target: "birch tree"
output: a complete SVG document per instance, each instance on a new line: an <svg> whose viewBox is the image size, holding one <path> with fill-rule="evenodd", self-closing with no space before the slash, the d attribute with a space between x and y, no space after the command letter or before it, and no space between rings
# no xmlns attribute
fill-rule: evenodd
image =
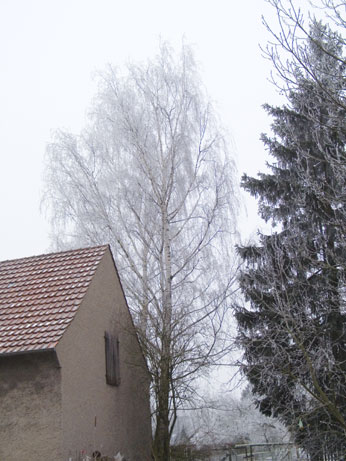
<svg viewBox="0 0 346 461"><path fill-rule="evenodd" d="M47 149L45 202L51 215L53 240L58 247L110 243L152 377L154 428L154 454L157 460L168 461L170 440L178 408L192 397L195 379L212 364L219 363L231 345L224 325L235 286L236 259L231 251L234 234L237 202L233 163L228 154L223 132L199 78L191 50L185 45L177 56L167 44L163 44L155 58L144 63L129 65L124 71L111 66L100 77L100 88L90 112L87 127L78 135L58 130Z"/></svg>
<svg viewBox="0 0 346 461"><path fill-rule="evenodd" d="M262 217L274 225L271 235L260 234L260 244L238 248L246 266L240 278L241 288L250 305L238 307L239 339L245 351L242 367L254 387L259 407L264 414L279 416L314 461L343 455L346 448L346 331L345 300L346 160L345 152L346 128L344 38L320 22L313 19L304 39L295 33L305 32L300 14L293 8L293 2L273 1L278 13L281 33L273 34L277 47L270 50L274 65L287 96L287 103L282 107L264 106L273 119L273 137L263 136L263 141L273 160L270 164L270 173L254 178L243 175L243 187L259 199L259 207ZM289 53L289 61L279 60L279 48Z"/></svg>

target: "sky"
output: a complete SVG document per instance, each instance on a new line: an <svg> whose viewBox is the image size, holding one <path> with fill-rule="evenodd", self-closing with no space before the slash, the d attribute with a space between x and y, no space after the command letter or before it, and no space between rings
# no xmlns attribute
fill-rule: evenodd
<svg viewBox="0 0 346 461"><path fill-rule="evenodd" d="M43 187L45 149L55 130L62 128L78 133L85 123L86 112L95 94L97 82L95 75L109 63L121 66L128 61L144 60L155 54L160 38L171 42L173 46L179 47L183 39L193 46L196 58L200 65L202 79L229 135L230 152L234 155L240 176L244 171L253 176L264 169L266 154L259 138L261 132L269 132L270 121L261 106L265 103L278 104L283 100L269 81L270 63L262 57L258 43L265 44L269 36L260 22L263 14L269 22L275 20L274 11L265 0L144 0L0 0L0 211L1 215L0 238L0 260L10 259L44 253L49 249L49 224L40 210ZM260 223L257 217L255 202L246 197L247 213L241 220L241 231L244 237L255 232Z"/></svg>

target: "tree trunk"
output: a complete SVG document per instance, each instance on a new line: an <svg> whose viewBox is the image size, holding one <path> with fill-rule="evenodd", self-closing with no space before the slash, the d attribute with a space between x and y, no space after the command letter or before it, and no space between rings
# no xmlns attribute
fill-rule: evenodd
<svg viewBox="0 0 346 461"><path fill-rule="evenodd" d="M157 418L154 445L155 456L157 461L170 461L170 409L169 400L170 396L171 366L171 354L172 304L171 249L170 230L166 203L162 207L163 252L163 258L162 263L164 284L162 296L163 308L163 316L161 354L159 384L157 392Z"/></svg>
<svg viewBox="0 0 346 461"><path fill-rule="evenodd" d="M154 452L156 461L170 461L170 442L169 419L169 395L170 377L169 356L167 356L162 358L161 365L161 375L159 378L159 392L157 396L157 417L155 434L154 439ZM167 344L164 347L165 350L167 348Z"/></svg>

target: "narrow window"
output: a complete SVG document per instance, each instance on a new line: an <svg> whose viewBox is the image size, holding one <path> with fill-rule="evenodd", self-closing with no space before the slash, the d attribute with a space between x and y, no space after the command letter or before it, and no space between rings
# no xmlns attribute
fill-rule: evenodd
<svg viewBox="0 0 346 461"><path fill-rule="evenodd" d="M106 380L107 384L115 386L120 386L120 374L119 351L119 342L118 338L105 331L105 345L106 367Z"/></svg>

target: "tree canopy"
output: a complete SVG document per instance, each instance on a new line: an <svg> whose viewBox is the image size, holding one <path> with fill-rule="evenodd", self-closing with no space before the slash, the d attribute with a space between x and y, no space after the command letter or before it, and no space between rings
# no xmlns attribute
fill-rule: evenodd
<svg viewBox="0 0 346 461"><path fill-rule="evenodd" d="M259 243L238 248L245 265L239 280L248 305L237 307L239 340L245 351L242 368L252 385L261 411L268 415L279 416L313 460L321 459L326 452L335 454L343 452L346 447L346 316L345 279L346 257L346 174L345 61L344 54L345 42L340 34L332 31L329 26L312 18L310 30L303 29L302 16L293 7L292 2L273 1L280 21L281 33L273 34L277 45L267 48L287 98L287 104L281 107L264 106L273 120L272 129L274 137L263 135L262 140L273 160L269 165L270 173L261 173L256 179L243 175L242 186L259 200L259 210L262 217L273 224L272 234L259 234ZM289 53L289 61L280 58L280 49ZM306 34L304 39L294 35L303 30ZM338 11L332 2L328 2L330 11Z"/></svg>
<svg viewBox="0 0 346 461"><path fill-rule="evenodd" d="M152 377L154 423L154 451L157 460L169 461L169 442L175 422L177 409L192 397L195 378L212 364L220 361L229 348L227 329L223 327L235 286L235 261L232 240L236 228L237 188L233 179L234 165L228 153L224 136L216 115L200 80L190 47L183 46L180 54L175 54L167 44L162 44L156 57L143 63L129 65L124 70L111 67L100 75L100 88L90 112L88 124L79 136L59 130L47 150L46 173L46 203L51 214L53 239L58 246L110 243Z"/></svg>

